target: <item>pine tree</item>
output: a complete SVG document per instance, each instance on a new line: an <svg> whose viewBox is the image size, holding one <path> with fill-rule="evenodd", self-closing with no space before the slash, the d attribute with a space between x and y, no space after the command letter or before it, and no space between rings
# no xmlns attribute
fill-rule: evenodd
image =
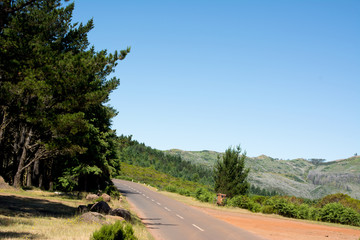
<svg viewBox="0 0 360 240"><path fill-rule="evenodd" d="M118 61L124 59L131 48L110 54L105 50L97 52L90 46L86 35L93 27L93 20L88 21L85 25L71 23L74 4L62 7L60 0L27 0L5 1L0 7L0 136L0 173L6 181L19 188L24 185L51 188L54 184L65 189L84 189L99 188L109 182L111 171L111 158L115 157L114 143L116 135L110 128L110 120L117 112L104 104L109 100L109 93L119 85L119 79L115 78L107 80L107 76L112 72Z"/></svg>
<svg viewBox="0 0 360 240"><path fill-rule="evenodd" d="M218 159L214 167L214 176L215 190L216 192L226 194L229 198L233 197L237 195L243 195L247 194L250 185L247 181L247 177L250 169L245 169L245 165L246 153L241 153L242 151L240 145L235 148L229 147L225 152L221 160L219 155Z"/></svg>

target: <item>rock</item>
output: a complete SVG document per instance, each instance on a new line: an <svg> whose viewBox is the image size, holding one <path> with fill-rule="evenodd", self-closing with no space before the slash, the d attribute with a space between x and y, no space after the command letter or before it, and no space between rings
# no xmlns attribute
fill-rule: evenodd
<svg viewBox="0 0 360 240"><path fill-rule="evenodd" d="M131 213L127 210L119 208L115 208L117 209L112 209L109 213L109 215L115 216L119 216L123 218L127 221L131 221L132 220Z"/></svg>
<svg viewBox="0 0 360 240"><path fill-rule="evenodd" d="M93 223L93 222L102 224L106 223L106 219L102 214L95 212L89 212L82 214L80 217L81 220L89 223Z"/></svg>
<svg viewBox="0 0 360 240"><path fill-rule="evenodd" d="M102 201L95 203L90 209L91 212L96 212L100 213L107 214L109 213L111 209L109 205L105 202L103 201Z"/></svg>
<svg viewBox="0 0 360 240"><path fill-rule="evenodd" d="M79 205L77 209L77 213L81 214L84 213L85 213L89 211L89 207L85 205Z"/></svg>
<svg viewBox="0 0 360 240"><path fill-rule="evenodd" d="M4 181L3 177L0 176L0 189L12 189L13 187L9 185Z"/></svg>
<svg viewBox="0 0 360 240"><path fill-rule="evenodd" d="M110 202L111 200L111 198L108 194L104 193L101 195L101 196L105 202Z"/></svg>
<svg viewBox="0 0 360 240"><path fill-rule="evenodd" d="M99 198L99 196L95 194L89 194L86 196L86 200L91 200L89 201L95 200Z"/></svg>

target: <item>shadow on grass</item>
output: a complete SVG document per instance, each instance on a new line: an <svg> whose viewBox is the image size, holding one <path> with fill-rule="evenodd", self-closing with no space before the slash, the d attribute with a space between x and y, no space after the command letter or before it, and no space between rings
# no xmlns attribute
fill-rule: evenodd
<svg viewBox="0 0 360 240"><path fill-rule="evenodd" d="M0 217L0 226L9 226L17 224L28 225L34 225L33 221L29 220L18 219L6 218Z"/></svg>
<svg viewBox="0 0 360 240"><path fill-rule="evenodd" d="M26 232L11 232L13 231L6 232L0 231L0 239L8 238L15 239L44 239L44 236L43 236L39 234L34 234Z"/></svg>
<svg viewBox="0 0 360 240"><path fill-rule="evenodd" d="M74 216L76 212L76 208L72 207L59 203L41 199L13 196L0 196L0 214L3 215L13 217L17 216L20 217L30 217L34 216L38 217L42 216L43 217L70 217Z"/></svg>

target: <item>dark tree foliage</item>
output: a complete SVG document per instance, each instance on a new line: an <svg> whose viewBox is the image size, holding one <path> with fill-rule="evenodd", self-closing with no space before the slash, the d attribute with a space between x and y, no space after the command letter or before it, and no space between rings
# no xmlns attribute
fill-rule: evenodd
<svg viewBox="0 0 360 240"><path fill-rule="evenodd" d="M248 194L249 184L247 181L247 177L250 169L245 169L245 163L246 153L241 153L241 149L239 145L235 148L229 147L225 152L221 159L218 155L218 159L214 167L214 178L215 190L216 192L226 194L230 198L239 195L244 195Z"/></svg>
<svg viewBox="0 0 360 240"><path fill-rule="evenodd" d="M145 146L145 144L137 142L136 140L132 140L132 136L123 136L123 135L119 137L119 158L121 162L125 162L134 165L144 167L151 167L160 172L166 173L172 176L180 178L187 180L197 182L206 185L213 185L212 176L212 171L204 166L193 164L191 162L183 160L180 156L176 156L167 154L159 150L153 149L150 147Z"/></svg>
<svg viewBox="0 0 360 240"><path fill-rule="evenodd" d="M93 27L93 20L88 21L85 25L71 22L74 4L62 5L60 0L41 1L37 0L9 0L1 2L0 8L0 173L5 180L16 187L35 186L48 189L59 188L66 190L88 190L101 188L109 183L111 171L114 171L112 159L116 158L116 135L110 128L110 119L117 114L113 108L103 105L108 101L109 93L119 85L119 79L115 78L109 80L105 79L113 70L118 60L124 59L130 48L109 55L105 50L97 52L90 46L86 35Z"/></svg>
<svg viewBox="0 0 360 240"><path fill-rule="evenodd" d="M311 158L313 159L309 159L310 162L315 165L319 165L325 162L327 160L323 159Z"/></svg>
<svg viewBox="0 0 360 240"><path fill-rule="evenodd" d="M272 190L267 190L263 188L261 188L258 186L251 185L249 191L249 193L256 195L265 196L270 196L283 195L274 190L270 191Z"/></svg>

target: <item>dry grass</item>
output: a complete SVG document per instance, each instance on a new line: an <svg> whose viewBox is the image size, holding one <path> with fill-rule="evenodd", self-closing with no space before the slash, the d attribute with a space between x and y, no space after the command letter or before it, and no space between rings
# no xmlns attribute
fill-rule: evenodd
<svg viewBox="0 0 360 240"><path fill-rule="evenodd" d="M58 239L64 240L73 239L80 240L84 239L88 240L94 231L100 229L102 225L98 223L88 223L81 221L79 217L75 213L78 205L85 205L91 203L83 198L83 194L68 195L68 196L37 190L26 191L13 189L9 188L5 189L0 189L0 239ZM152 236L137 217L133 225L134 231L138 239L153 240ZM126 200L121 202L116 199L109 204L113 208L120 208L130 209ZM114 222L120 218L107 216L106 222L110 223Z"/></svg>

